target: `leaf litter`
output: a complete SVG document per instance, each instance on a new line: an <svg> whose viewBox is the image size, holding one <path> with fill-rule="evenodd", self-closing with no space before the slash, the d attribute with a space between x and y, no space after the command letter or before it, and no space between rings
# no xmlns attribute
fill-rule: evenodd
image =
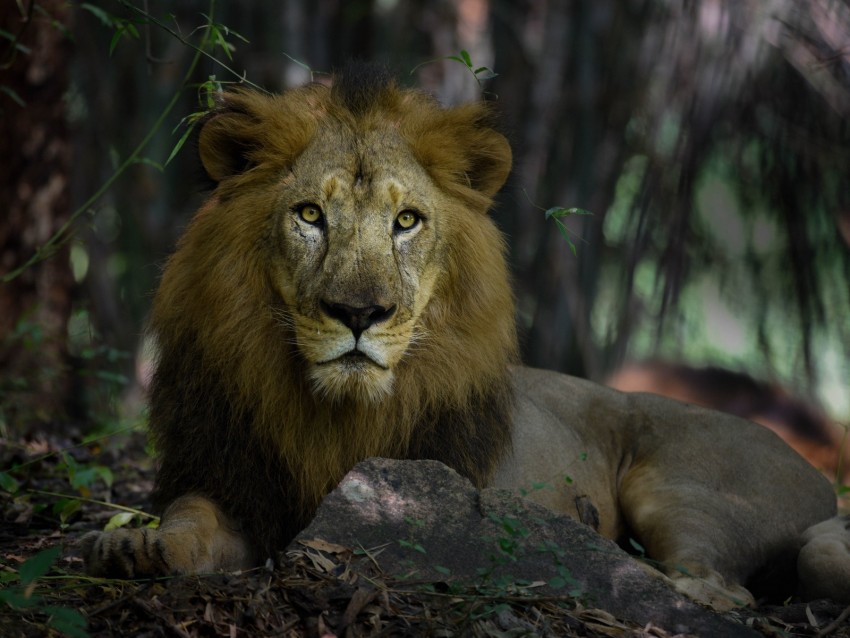
<svg viewBox="0 0 850 638"><path fill-rule="evenodd" d="M118 512L105 504L111 501L142 512L150 511L146 499L152 485L153 468L144 451L144 436L134 432L115 445L70 446L69 441L0 442L0 472L14 467L14 482L6 481L0 491L3 524L0 528L0 635L5 637L58 636L230 636L329 637L408 636L503 638L530 636L609 638L670 638L678 635L667 628L639 625L616 618L604 610L587 608L570 596L536 596L532 589L492 591L445 582L420 582L381 572L377 559L383 548L348 548L318 539L300 543L278 557L277 564L237 573L174 577L131 581L89 578L82 574L82 560L74 554L73 541L89 530L103 528ZM817 603L764 608L741 615L739 619L764 636L828 636L850 638L850 628L840 606L823 601ZM95 477L107 474L99 469L84 491L103 504L84 501L62 521L56 509L58 498L47 494L78 496L69 485L68 464L59 452L71 446L74 459L71 465L79 474L81 467L110 467L111 486ZM120 516L119 524L134 524L132 516ZM135 524L148 522L136 516Z"/></svg>

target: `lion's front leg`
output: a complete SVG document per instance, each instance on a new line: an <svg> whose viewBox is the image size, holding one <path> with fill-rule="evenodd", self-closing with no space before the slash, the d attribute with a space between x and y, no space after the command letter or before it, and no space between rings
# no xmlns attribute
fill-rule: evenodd
<svg viewBox="0 0 850 638"><path fill-rule="evenodd" d="M92 532L81 539L80 544L87 572L92 575L131 578L144 576L211 572L217 570L235 570L252 566L254 557L249 543L237 530L233 523L216 504L204 497L188 495L177 499L164 511L159 529L122 529L105 532Z"/></svg>

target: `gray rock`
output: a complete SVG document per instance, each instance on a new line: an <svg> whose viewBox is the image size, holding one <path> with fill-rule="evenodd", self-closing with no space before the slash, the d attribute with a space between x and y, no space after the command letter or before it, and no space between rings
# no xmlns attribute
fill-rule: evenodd
<svg viewBox="0 0 850 638"><path fill-rule="evenodd" d="M311 524L292 543L317 539L354 549L362 548L374 555L383 573L429 582L450 582L498 591L530 592L536 595L572 595L586 606L605 610L618 618L645 625L651 623L674 633L729 637L758 635L755 631L700 606L672 590L662 575L641 563L585 525L504 490L476 490L469 481L437 461L400 461L372 458L358 464L324 500Z"/></svg>

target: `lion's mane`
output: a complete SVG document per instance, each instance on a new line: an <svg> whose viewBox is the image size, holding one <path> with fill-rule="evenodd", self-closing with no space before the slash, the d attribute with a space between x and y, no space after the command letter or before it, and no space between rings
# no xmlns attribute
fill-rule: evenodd
<svg viewBox="0 0 850 638"><path fill-rule="evenodd" d="M320 500L358 460L371 456L440 459L482 487L510 445L511 393L507 366L516 359L514 312L501 235L486 215L492 196L504 180L510 162L508 145L496 142L488 107L480 103L446 110L422 92L400 89L382 73L348 71L330 88L316 84L272 96L247 92L229 93L201 130L199 146L206 170L218 185L195 216L166 267L149 322L159 350L151 395L150 427L160 462L154 499L161 507L183 493L198 493L210 497L243 526L243 531L259 549L269 552L281 547L308 522ZM287 309L270 284L270 271L279 255L270 239L274 205L270 186L283 175L328 117L346 123L354 132L382 126L399 129L430 178L457 203L455 240L445 248L443 276L421 318L421 335L397 367L393 395L379 403L322 400L312 390L287 317Z"/></svg>

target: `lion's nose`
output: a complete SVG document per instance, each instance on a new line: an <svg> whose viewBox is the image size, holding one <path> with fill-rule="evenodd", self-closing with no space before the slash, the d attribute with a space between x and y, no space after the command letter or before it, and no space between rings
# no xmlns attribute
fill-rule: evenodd
<svg viewBox="0 0 850 638"><path fill-rule="evenodd" d="M321 301L320 305L323 312L332 318L338 320L351 330L354 335L355 339L359 339L360 335L372 325L385 321L391 317L397 309L395 305L388 307L380 305L373 305L362 307L356 307L341 303L333 303Z"/></svg>

